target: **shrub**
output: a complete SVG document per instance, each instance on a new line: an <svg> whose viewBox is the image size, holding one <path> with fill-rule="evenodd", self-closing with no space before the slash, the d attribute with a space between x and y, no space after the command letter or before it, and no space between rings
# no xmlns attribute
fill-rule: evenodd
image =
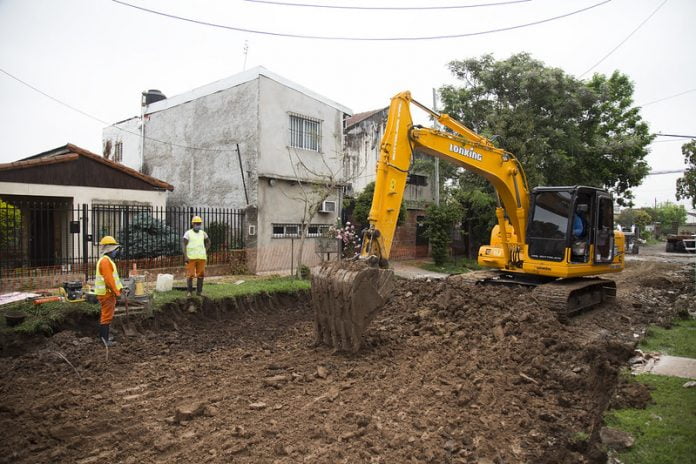
<svg viewBox="0 0 696 464"><path fill-rule="evenodd" d="M131 221L128 228L120 230L118 240L123 245L128 244L128 249L124 249L125 257L129 259L148 258L162 256L169 256L181 254L180 238L173 229L160 220L146 213L135 215Z"/></svg>
<svg viewBox="0 0 696 464"><path fill-rule="evenodd" d="M435 264L441 266L446 261L450 244L452 240L452 229L455 223L461 220L462 214L461 204L455 202L442 203L440 206L433 205L428 208L425 223L425 236L429 238L432 256Z"/></svg>

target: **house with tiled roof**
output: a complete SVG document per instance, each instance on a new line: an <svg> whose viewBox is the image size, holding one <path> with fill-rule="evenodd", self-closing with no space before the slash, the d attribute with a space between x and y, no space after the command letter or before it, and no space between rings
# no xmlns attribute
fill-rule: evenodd
<svg viewBox="0 0 696 464"><path fill-rule="evenodd" d="M145 211L165 208L168 194L175 188L170 184L72 144L66 145L12 162L0 164L0 236L0 259L3 268L36 267L55 266L69 259L71 263L80 263L83 258L91 259L97 252L95 244L101 229L100 225L121 223L125 206ZM84 234L93 245L81 239Z"/></svg>

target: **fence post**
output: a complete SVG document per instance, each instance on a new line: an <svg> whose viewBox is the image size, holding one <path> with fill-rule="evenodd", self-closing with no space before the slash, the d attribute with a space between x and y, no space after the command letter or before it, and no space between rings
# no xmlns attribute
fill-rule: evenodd
<svg viewBox="0 0 696 464"><path fill-rule="evenodd" d="M129 228L130 216L129 205L125 205L125 212L123 233L124 239L124 253L125 257L126 265L124 269L124 276L128 276L128 271L130 268L130 261L129 238Z"/></svg>
<svg viewBox="0 0 696 464"><path fill-rule="evenodd" d="M84 203L82 206L82 223L83 227L82 234L82 245L83 261L85 276L85 281L89 281L89 249L88 245L89 233L89 222L88 215L89 213L88 204Z"/></svg>

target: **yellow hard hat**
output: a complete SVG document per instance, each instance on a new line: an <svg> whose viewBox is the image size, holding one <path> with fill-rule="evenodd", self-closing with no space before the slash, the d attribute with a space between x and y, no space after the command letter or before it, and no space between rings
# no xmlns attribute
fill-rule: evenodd
<svg viewBox="0 0 696 464"><path fill-rule="evenodd" d="M107 235L102 238L99 243L101 245L118 245L118 243L113 236Z"/></svg>
<svg viewBox="0 0 696 464"><path fill-rule="evenodd" d="M194 216L191 221L191 223L202 223L203 221L201 217L199 216Z"/></svg>

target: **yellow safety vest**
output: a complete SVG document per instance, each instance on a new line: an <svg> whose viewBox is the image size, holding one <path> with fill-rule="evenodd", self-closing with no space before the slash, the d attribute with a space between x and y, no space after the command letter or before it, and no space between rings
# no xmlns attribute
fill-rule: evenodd
<svg viewBox="0 0 696 464"><path fill-rule="evenodd" d="M96 274L95 281L95 295L106 295L107 287L103 276L100 271L100 264L103 259L107 259L112 265L114 270L113 275L117 289L120 290L123 288L118 272L117 267L111 258L107 255L103 255L99 260L97 264Z"/></svg>
<svg viewBox="0 0 696 464"><path fill-rule="evenodd" d="M201 259L205 260L207 257L205 246L205 238L206 234L202 230L197 233L191 229L187 232L186 237L188 241L186 248L186 253L189 259Z"/></svg>

